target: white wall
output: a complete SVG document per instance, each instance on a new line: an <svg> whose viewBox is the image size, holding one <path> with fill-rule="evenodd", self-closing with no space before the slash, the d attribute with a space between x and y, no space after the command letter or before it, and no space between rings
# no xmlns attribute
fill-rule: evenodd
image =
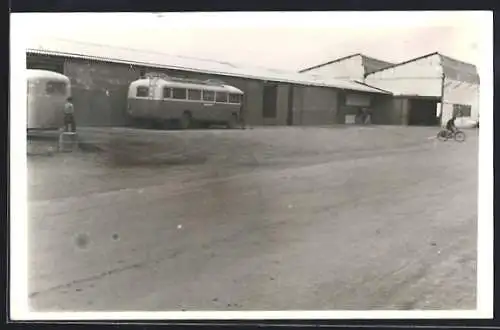
<svg viewBox="0 0 500 330"><path fill-rule="evenodd" d="M373 73L367 76L365 80L366 84L392 92L397 95L412 95L436 97L441 97L441 92L442 76L443 72L440 60L440 56L436 54L428 57Z"/></svg>
<svg viewBox="0 0 500 330"><path fill-rule="evenodd" d="M443 114L443 120L444 122L450 118L451 118L453 111L453 104L460 104L471 105L471 115L468 119L474 120L478 120L479 112L479 85L466 82L462 82L457 80L445 79L443 99L444 99Z"/></svg>
<svg viewBox="0 0 500 330"><path fill-rule="evenodd" d="M355 56L350 58L336 62L323 66L304 72L310 74L319 75L331 78L344 79L357 80L362 81L364 76L364 69L361 56Z"/></svg>

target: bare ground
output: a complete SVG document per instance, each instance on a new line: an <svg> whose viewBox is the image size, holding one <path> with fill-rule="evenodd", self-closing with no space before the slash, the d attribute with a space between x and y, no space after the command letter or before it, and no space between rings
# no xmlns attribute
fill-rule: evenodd
<svg viewBox="0 0 500 330"><path fill-rule="evenodd" d="M465 143L439 142L433 139L436 129L399 127L368 127L362 128L273 128L238 131L204 131L170 132L123 129L83 129L79 137L102 151L46 155L42 152L28 158L30 241L30 302L35 310L218 310L423 309L474 309L476 302L477 183L477 131L467 131L468 139Z"/></svg>

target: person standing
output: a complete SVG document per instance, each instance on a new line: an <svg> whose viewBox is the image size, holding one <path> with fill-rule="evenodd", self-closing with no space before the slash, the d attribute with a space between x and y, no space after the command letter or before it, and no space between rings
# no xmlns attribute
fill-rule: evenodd
<svg viewBox="0 0 500 330"><path fill-rule="evenodd" d="M358 109L357 112L357 114L355 116L355 124L363 124L364 120L363 111L362 109Z"/></svg>
<svg viewBox="0 0 500 330"><path fill-rule="evenodd" d="M64 131L67 132L69 131L69 126L71 126L71 132L76 132L76 123L74 117L74 106L72 102L72 98L68 97L65 104L64 109Z"/></svg>
<svg viewBox="0 0 500 330"><path fill-rule="evenodd" d="M364 110L364 124L366 125L370 125L372 122L372 113L370 109L366 108Z"/></svg>

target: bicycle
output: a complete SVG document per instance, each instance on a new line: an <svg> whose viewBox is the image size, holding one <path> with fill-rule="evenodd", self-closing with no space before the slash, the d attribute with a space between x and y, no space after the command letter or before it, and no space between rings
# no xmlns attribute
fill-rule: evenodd
<svg viewBox="0 0 500 330"><path fill-rule="evenodd" d="M437 138L441 141L446 141L450 139L453 139L458 142L464 142L466 138L466 137L465 133L459 130L452 132L448 130L444 129L445 130L441 130L437 135Z"/></svg>

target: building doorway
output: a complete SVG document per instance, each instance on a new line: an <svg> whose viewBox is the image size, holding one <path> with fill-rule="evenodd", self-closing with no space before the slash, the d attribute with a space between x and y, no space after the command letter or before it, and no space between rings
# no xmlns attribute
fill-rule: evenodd
<svg viewBox="0 0 500 330"><path fill-rule="evenodd" d="M410 99L409 104L408 125L417 126L435 126L439 125L439 118L436 114L438 100L432 99Z"/></svg>
<svg viewBox="0 0 500 330"><path fill-rule="evenodd" d="M263 92L263 105L262 109L263 113L263 119L275 119L277 116L277 91L278 89L276 84L265 84Z"/></svg>

